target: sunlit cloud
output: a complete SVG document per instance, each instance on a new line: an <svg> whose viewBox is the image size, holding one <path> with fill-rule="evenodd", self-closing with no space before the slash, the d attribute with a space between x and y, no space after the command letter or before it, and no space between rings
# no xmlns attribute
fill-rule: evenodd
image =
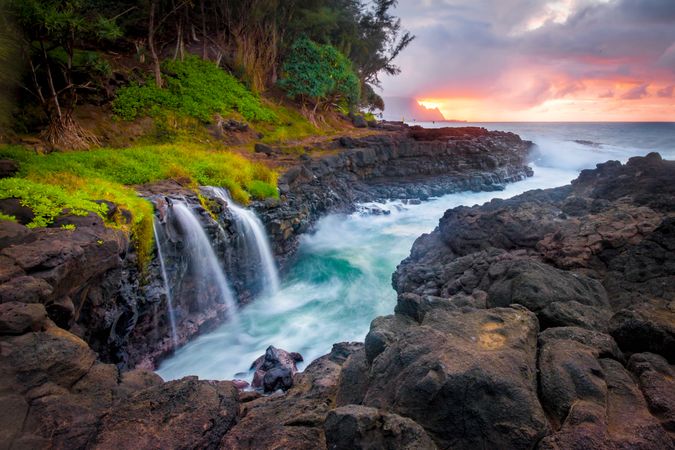
<svg viewBox="0 0 675 450"><path fill-rule="evenodd" d="M473 120L675 120L675 108L672 104L675 82L675 0L501 0L497 2L486 0L400 0L398 10L404 25L418 37L398 61L403 71L401 75L384 79L384 96L408 96L438 107L447 118Z"/></svg>

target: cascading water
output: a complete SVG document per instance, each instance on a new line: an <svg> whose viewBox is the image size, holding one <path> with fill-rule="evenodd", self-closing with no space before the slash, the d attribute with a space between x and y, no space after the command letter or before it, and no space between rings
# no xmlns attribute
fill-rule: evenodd
<svg viewBox="0 0 675 450"><path fill-rule="evenodd" d="M262 223L253 210L245 208L239 205L232 200L229 194L225 189L215 187L211 188L214 195L227 203L229 209L235 217L237 229L244 239L244 248L247 260L258 262L262 270L263 279L262 280L263 292L268 295L274 295L279 289L279 278L277 269L271 249L269 241Z"/></svg>
<svg viewBox="0 0 675 450"><path fill-rule="evenodd" d="M193 275L196 279L196 288L200 291L197 298L203 298L211 293L207 290L211 286L215 287L216 301L226 305L230 319L235 319L237 310L233 294L208 238L194 212L184 202L174 202L172 208L173 213L183 232L185 248L189 254Z"/></svg>
<svg viewBox="0 0 675 450"><path fill-rule="evenodd" d="M157 250L157 254L160 264L161 273L167 298L167 309L171 330L171 336L174 347L178 347L178 341L176 325L176 320L171 287L168 279L165 262L162 250L162 244L163 240L160 239L159 232L160 227L157 218L154 218L153 227L154 236Z"/></svg>
<svg viewBox="0 0 675 450"><path fill-rule="evenodd" d="M396 302L396 294L391 285L391 275L401 260L409 255L411 245L421 234L432 231L446 210L457 206L479 204L495 198L507 198L531 189L543 189L567 184L583 169L611 159L625 160L634 155L659 150L666 159L675 159L675 124L478 124L487 128L511 131L537 143L539 147L532 177L517 183L507 184L505 190L497 192L463 192L451 194L414 205L396 201L367 206L363 209L377 209L389 212L381 215L329 215L317 223L313 234L303 236L294 264L290 267L281 289L276 295L257 299L242 310L236 327L224 326L198 337L163 362L158 372L165 379L175 379L190 375L211 379L251 378L253 374L246 372L253 360L262 354L269 345L301 353L307 362L329 352L334 342L363 340L374 317L393 313ZM578 140L591 141L599 146L580 144Z"/></svg>

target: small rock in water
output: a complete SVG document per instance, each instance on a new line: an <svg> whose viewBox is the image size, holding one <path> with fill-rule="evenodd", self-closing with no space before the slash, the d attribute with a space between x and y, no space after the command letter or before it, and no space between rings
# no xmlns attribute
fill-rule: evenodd
<svg viewBox="0 0 675 450"><path fill-rule="evenodd" d="M296 363L303 361L303 357L299 353L293 352L288 352L284 350L269 346L265 354L256 359L251 366L251 370L255 370L255 372L251 386L257 389L263 389L264 392L273 392L279 389L286 391L293 385L293 376L297 371Z"/></svg>
<svg viewBox="0 0 675 450"><path fill-rule="evenodd" d="M247 381L239 379L236 379L232 380L233 385L238 389L241 390L245 389L251 385L247 382Z"/></svg>

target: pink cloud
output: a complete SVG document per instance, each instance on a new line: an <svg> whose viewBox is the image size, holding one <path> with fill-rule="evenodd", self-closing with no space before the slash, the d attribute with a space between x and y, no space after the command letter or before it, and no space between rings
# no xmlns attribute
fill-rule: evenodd
<svg viewBox="0 0 675 450"><path fill-rule="evenodd" d="M668 86L663 88L657 91L657 95L658 97L667 98L672 98L675 89L675 85L670 85Z"/></svg>
<svg viewBox="0 0 675 450"><path fill-rule="evenodd" d="M621 97L623 99L630 100L634 100L641 99L648 96L647 86L648 88L649 84L647 83L645 83L634 87L625 92Z"/></svg>

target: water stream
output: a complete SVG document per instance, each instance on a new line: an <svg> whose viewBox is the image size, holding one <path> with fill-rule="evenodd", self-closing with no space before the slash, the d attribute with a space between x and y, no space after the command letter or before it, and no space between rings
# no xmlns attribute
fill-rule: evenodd
<svg viewBox="0 0 675 450"><path fill-rule="evenodd" d="M157 257L159 260L162 279L167 298L167 312L169 319L171 330L171 336L174 347L178 347L178 340L176 326L176 317L171 286L167 275L165 259L163 258L162 244L166 239L160 239L160 233L161 227L156 216L153 221L153 229L157 252Z"/></svg>
<svg viewBox="0 0 675 450"><path fill-rule="evenodd" d="M197 290L203 290L210 286L215 288L215 292L208 292L202 291L197 294L200 299L215 295L215 301L226 304L230 322L237 316L237 306L227 280L207 236L194 212L184 202L174 202L171 209L183 232L185 249L190 255L190 269L197 280Z"/></svg>
<svg viewBox="0 0 675 450"><path fill-rule="evenodd" d="M249 264L257 265L262 269L262 273L258 274L262 288L262 292L266 295L274 295L279 289L280 285L278 272L265 229L262 223L254 211L244 208L232 200L227 190L222 188L212 187L212 192L219 198L227 203L229 209L235 218L237 231L243 237L244 247L244 251L239 253L246 259Z"/></svg>
<svg viewBox="0 0 675 450"><path fill-rule="evenodd" d="M303 236L296 260L275 294L262 296L241 311L237 323L226 323L211 333L200 336L176 352L174 356L164 361L158 372L166 380L194 374L206 379L251 378L247 371L252 361L270 345L301 353L308 362L328 352L334 342L355 340L362 341L368 331L371 320L380 315L392 314L397 296L391 286L391 275L399 262L407 256L415 239L423 233L432 231L445 211L455 206L479 204L496 197L507 198L531 189L555 187L569 183L584 168L593 168L596 163L612 159L625 160L630 156L657 150L670 159L675 158L675 125L595 124L576 125L562 124L492 124L489 128L513 131L539 144L533 162L535 176L519 183L507 185L504 191L477 193L467 192L448 195L415 205L406 205L400 202L390 202L377 206L388 211L389 215L330 215L320 220L313 234ZM579 140L591 141L599 145L575 142Z"/></svg>

